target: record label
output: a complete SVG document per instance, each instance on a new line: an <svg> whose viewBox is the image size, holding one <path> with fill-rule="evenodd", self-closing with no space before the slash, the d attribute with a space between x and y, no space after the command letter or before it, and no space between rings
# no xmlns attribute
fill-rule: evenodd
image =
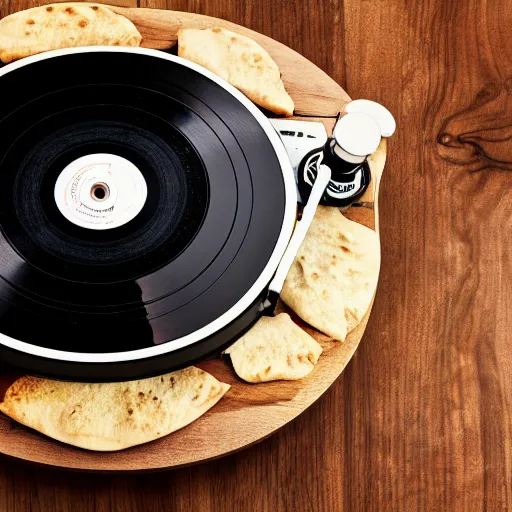
<svg viewBox="0 0 512 512"><path fill-rule="evenodd" d="M87 155L73 161L64 169L57 179L54 192L56 204L61 213L71 222L81 227L97 230L105 230L119 227L129 222L143 209L147 196L147 186L143 176L136 166L126 159L116 155L102 153Z"/></svg>

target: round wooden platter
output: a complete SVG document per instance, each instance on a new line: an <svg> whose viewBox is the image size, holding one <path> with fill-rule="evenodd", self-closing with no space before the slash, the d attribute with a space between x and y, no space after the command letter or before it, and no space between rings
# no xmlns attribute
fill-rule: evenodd
<svg viewBox="0 0 512 512"><path fill-rule="evenodd" d="M174 468L214 459L248 447L267 437L300 414L321 396L339 376L354 353L364 333L371 307L358 327L350 334L344 343L334 341L306 325L281 303L279 309L288 311L297 323L318 340L325 350L310 376L298 381L281 381L254 385L243 382L235 374L228 360L211 360L198 365L223 382L230 384L231 388L225 397L201 418L179 431L156 441L119 452L105 453L85 451L57 442L0 415L0 453L31 462L77 470L102 471L146 471ZM285 85L296 105L296 119L323 122L330 134L336 118L350 99L346 92L320 69L296 52L273 39L227 21L184 12L112 7L117 12L131 18L143 36L143 46L158 49L168 49L176 44L178 29L184 27L224 27L252 38L267 50L279 65ZM378 190L385 161L386 147L385 140L370 160L372 184L363 198L364 206L350 208L343 213L351 219L378 231ZM0 397L12 381L12 376L3 374L0 378Z"/></svg>

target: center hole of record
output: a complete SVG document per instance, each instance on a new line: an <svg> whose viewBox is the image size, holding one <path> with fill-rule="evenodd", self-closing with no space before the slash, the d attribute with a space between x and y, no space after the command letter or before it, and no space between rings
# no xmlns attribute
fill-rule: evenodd
<svg viewBox="0 0 512 512"><path fill-rule="evenodd" d="M110 193L108 185L102 182L94 184L91 188L90 195L96 201L100 202L104 201L109 198Z"/></svg>

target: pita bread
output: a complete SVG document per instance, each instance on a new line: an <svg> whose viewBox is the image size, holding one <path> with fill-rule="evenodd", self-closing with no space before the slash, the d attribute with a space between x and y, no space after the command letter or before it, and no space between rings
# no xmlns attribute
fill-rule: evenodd
<svg viewBox="0 0 512 512"><path fill-rule="evenodd" d="M121 383L91 384L55 381L27 376L18 379L7 391L0 410L15 420L50 437L68 444L91 450L104 451L119 450L158 439L187 425L198 418L220 400L231 386L219 382L211 375L195 367L191 367L173 373L143 380Z"/></svg>
<svg viewBox="0 0 512 512"><path fill-rule="evenodd" d="M380 264L380 247L377 233L362 225L347 219L336 208L320 206L315 215L313 222L289 272L281 294L283 301L305 321L322 332L338 340L344 341L348 333L357 326L368 309L376 289Z"/></svg>
<svg viewBox="0 0 512 512"><path fill-rule="evenodd" d="M263 317L242 337L225 352L229 354L237 375L245 381L253 383L277 380L297 380L309 374L317 362L322 352L321 346L292 321L288 314L283 313L273 317Z"/></svg>
<svg viewBox="0 0 512 512"><path fill-rule="evenodd" d="M117 46L139 46L142 38L140 34L133 23L123 16L116 14L102 5L79 3L62 3L33 8L10 15L0 20L0 58L5 64L21 58L51 50L71 47L104 45Z"/></svg>
<svg viewBox="0 0 512 512"><path fill-rule="evenodd" d="M293 101L286 91L282 82L278 66L266 51L252 39L221 28L211 28L209 29L181 29L178 33L178 55L201 65L219 76L241 91L256 104L275 113L289 116L293 115L294 105Z"/></svg>

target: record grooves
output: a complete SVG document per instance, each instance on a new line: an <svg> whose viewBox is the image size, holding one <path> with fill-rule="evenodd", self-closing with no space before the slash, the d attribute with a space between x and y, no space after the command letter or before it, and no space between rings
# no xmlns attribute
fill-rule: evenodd
<svg viewBox="0 0 512 512"><path fill-rule="evenodd" d="M85 355L78 360L88 361L88 354L121 354L168 343L167 360L157 363L166 370L184 364L224 346L234 334L208 328L203 339L187 348L180 340L172 349L172 341L194 336L234 308L265 272L282 234L289 193L283 174L283 163L260 120L230 90L172 56L158 57L155 51L80 51L38 60L0 75L2 86L12 92L10 101L0 105L0 260L0 333L33 346ZM265 291L263 285L239 315L236 331L244 330L257 318ZM132 208L127 191L131 185L127 165L145 193L133 215L123 218L119 209L123 199ZM119 372L119 378L126 378L125 370L98 370L89 365L91 379ZM148 364L127 375L137 376L154 372ZM55 185L61 175L67 178L63 188ZM29 366L44 367L28 356ZM64 208L76 201L69 216ZM120 221L109 226L115 212ZM101 198L93 195L100 186ZM37 76L38 88L31 86Z"/></svg>

